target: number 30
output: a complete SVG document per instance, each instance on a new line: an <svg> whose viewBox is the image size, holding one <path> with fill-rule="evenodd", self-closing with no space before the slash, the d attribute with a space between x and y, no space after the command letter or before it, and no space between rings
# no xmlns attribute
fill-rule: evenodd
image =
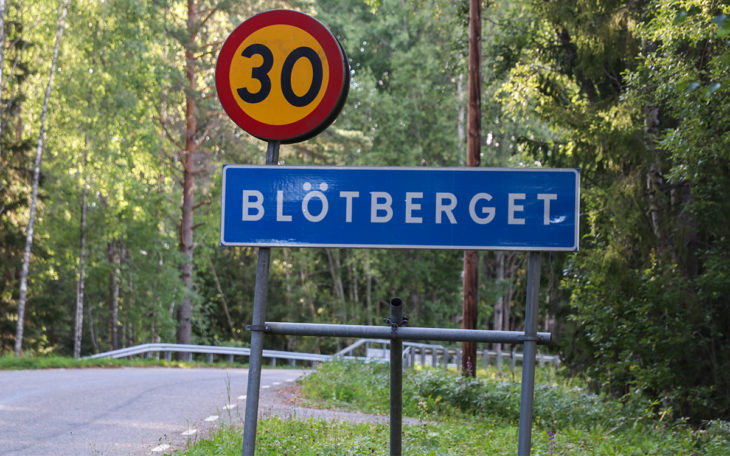
<svg viewBox="0 0 730 456"><path fill-rule="evenodd" d="M323 66L320 58L314 50L308 47L300 47L293 50L286 58L283 64L281 75L281 90L286 100L295 107L303 107L313 102L321 88L323 77ZM274 59L272 52L268 47L262 44L251 44L240 54L244 57L249 58L257 54L263 58L262 65L252 68L251 77L260 82L260 89L254 93L249 92L247 88L240 88L236 91L243 101L250 103L259 103L267 98L272 88L271 81L268 74L273 65ZM311 64L313 73L311 85L306 93L299 97L292 89L292 75L294 66L300 58L306 58Z"/></svg>

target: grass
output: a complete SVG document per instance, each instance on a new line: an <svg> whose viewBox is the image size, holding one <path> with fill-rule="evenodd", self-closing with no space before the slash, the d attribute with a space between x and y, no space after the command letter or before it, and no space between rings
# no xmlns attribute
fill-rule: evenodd
<svg viewBox="0 0 730 456"><path fill-rule="evenodd" d="M72 357L53 355L34 357L17 357L13 355L2 355L0 359L0 370L56 369L61 368L69 369L74 368L101 368L136 367L174 367L181 368L204 367L233 368L245 368L248 364L218 362L210 363L179 361L171 361L151 359L76 359Z"/></svg>
<svg viewBox="0 0 730 456"><path fill-rule="evenodd" d="M589 393L577 381L560 379L550 368L538 370L535 398L532 455L685 455L730 456L730 423L719 421L709 422L701 429L691 427L681 421L667 422L656 415L655 406L640 397L628 398L622 402ZM500 379L494 371L482 371L477 381L439 370L409 371L404 375L404 415L419 418L420 425L404 426L403 455L514 455L517 449L517 425L519 418L519 381ZM352 455L388 455L389 430L387 425L332 422L317 420L284 420L274 417L259 421L257 437L257 455L293 456ZM337 361L322 365L317 371L302 381L302 392L307 401L320 406L360 410L366 412L388 414L388 365ZM242 429L226 427L175 455L179 456L208 455L240 455Z"/></svg>

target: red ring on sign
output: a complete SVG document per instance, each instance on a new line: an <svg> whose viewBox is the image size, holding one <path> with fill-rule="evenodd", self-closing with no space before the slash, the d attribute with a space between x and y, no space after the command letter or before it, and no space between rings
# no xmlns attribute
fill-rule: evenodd
<svg viewBox="0 0 730 456"><path fill-rule="evenodd" d="M334 35L321 23L309 15L291 10L272 10L255 15L242 23L232 32L223 45L217 60L215 77L218 96L222 106L231 119L240 127L254 136L264 140L288 143L302 141L318 134L333 122L341 110L349 89L349 67L344 50ZM321 45L327 59L329 72L329 80L322 99L312 112L298 121L284 125L272 125L261 122L248 115L237 102L230 88L230 68L238 47L249 35L262 28L277 24L288 25L302 29L311 35Z"/></svg>

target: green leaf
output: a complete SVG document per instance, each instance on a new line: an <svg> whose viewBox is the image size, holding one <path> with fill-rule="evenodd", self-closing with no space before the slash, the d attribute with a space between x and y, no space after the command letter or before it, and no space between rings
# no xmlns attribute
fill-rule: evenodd
<svg viewBox="0 0 730 456"><path fill-rule="evenodd" d="M727 36L730 32L730 22L727 21L727 14L723 14L714 17L712 21L713 23L717 24L718 28L718 33L717 31L718 36L723 37Z"/></svg>
<svg viewBox="0 0 730 456"><path fill-rule="evenodd" d="M679 11L673 22L673 25L678 25L684 23L687 19L687 12L685 11Z"/></svg>
<svg viewBox="0 0 730 456"><path fill-rule="evenodd" d="M716 82L708 87L707 90L707 95L710 95L717 91L721 86L722 85L718 82Z"/></svg>

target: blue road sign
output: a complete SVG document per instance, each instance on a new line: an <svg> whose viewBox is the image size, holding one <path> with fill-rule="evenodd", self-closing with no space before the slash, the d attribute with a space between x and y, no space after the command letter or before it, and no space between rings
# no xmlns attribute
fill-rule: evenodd
<svg viewBox="0 0 730 456"><path fill-rule="evenodd" d="M221 245L234 246L334 247L357 248L406 248L480 250L574 251L578 249L579 227L579 171L575 169L441 168L393 168L224 165L221 224Z"/></svg>

